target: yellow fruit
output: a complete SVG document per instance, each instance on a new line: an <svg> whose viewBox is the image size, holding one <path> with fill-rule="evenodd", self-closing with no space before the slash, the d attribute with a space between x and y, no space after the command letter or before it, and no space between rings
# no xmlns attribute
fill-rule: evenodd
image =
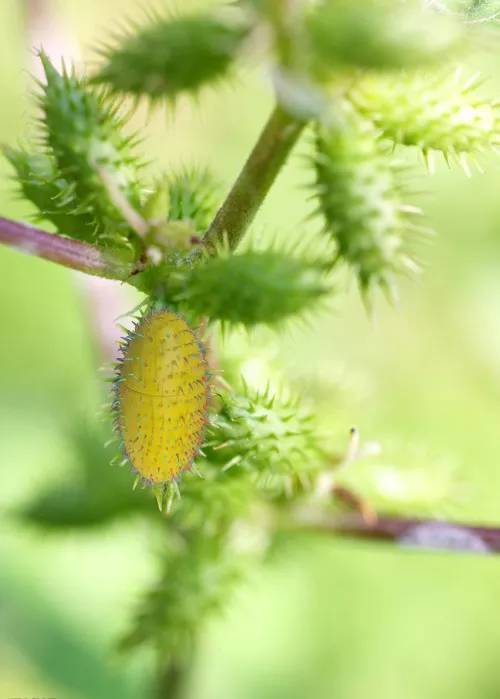
<svg viewBox="0 0 500 699"><path fill-rule="evenodd" d="M209 390L207 369L203 347L186 321L171 311L161 311L144 316L126 341L117 378L116 423L122 438L125 453L133 468L143 481L153 486L167 483L190 467L203 441L208 408Z"/></svg>

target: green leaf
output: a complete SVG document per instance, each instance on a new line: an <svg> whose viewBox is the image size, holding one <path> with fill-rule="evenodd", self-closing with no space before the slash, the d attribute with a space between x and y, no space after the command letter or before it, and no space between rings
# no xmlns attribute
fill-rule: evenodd
<svg viewBox="0 0 500 699"><path fill-rule="evenodd" d="M102 425L82 419L80 415L77 421L69 430L68 465L75 467L64 481L52 485L40 493L17 513L25 521L43 528L57 530L77 529L105 525L117 519L140 513L155 516L157 511L153 498L144 492L132 492L133 476L127 468L113 468L110 464L118 449L109 442L111 432Z"/></svg>
<svg viewBox="0 0 500 699"><path fill-rule="evenodd" d="M203 85L217 81L227 75L247 33L247 27L236 19L207 13L201 13L173 18L156 18L146 27L137 27L133 33L122 38L117 47L103 49L104 64L94 77L92 82L109 85L114 92L148 97L153 100L164 98L174 100L180 93L187 92L196 93Z"/></svg>

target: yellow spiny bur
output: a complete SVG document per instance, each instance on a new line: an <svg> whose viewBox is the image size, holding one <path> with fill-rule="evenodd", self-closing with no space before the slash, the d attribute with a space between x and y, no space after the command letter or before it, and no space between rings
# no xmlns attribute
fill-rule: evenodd
<svg viewBox="0 0 500 699"><path fill-rule="evenodd" d="M139 322L126 340L117 379L117 394L115 404L117 415L117 427L121 435L126 455L132 466L142 480L152 486L166 484L190 467L203 441L208 408L209 392L207 369L203 348L193 331L183 319L171 311L162 311L147 315Z"/></svg>

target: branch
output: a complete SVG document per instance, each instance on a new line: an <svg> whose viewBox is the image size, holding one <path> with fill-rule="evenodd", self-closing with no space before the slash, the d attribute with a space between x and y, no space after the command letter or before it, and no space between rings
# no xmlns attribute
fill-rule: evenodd
<svg viewBox="0 0 500 699"><path fill-rule="evenodd" d="M49 233L26 224L0 217L0 242L26 253L34 255L73 269L89 274L116 280L126 280L137 270L133 264L125 262L111 252L84 242Z"/></svg>
<svg viewBox="0 0 500 699"><path fill-rule="evenodd" d="M383 516L379 516L374 523L368 523L358 514L338 515L310 510L304 510L296 513L294 524L299 531L311 531L334 534L355 538L393 542L402 547L486 554L500 553L500 528L474 525L463 523L440 520Z"/></svg>
<svg viewBox="0 0 500 699"><path fill-rule="evenodd" d="M207 247L213 247L227 236L231 248L235 248L254 218L288 155L306 124L285 112L277 105L272 113L240 174L205 235L204 240ZM11 246L27 253L36 255L67 267L93 275L112 279L127 280L138 268L132 264L124 262L115 254L84 242L49 233L31 226L0 217L0 242Z"/></svg>
<svg viewBox="0 0 500 699"><path fill-rule="evenodd" d="M240 174L204 236L204 241L209 248L223 242L226 235L231 249L236 247L251 223L304 127L306 123L288 114L277 106L271 114Z"/></svg>

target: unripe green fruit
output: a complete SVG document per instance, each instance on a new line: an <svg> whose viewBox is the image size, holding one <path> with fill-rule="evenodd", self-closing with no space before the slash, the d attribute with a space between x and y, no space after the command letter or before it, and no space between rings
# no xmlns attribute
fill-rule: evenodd
<svg viewBox="0 0 500 699"><path fill-rule="evenodd" d="M337 247L337 259L347 262L353 269L358 279L362 291L365 295L374 286L378 285L390 290L395 272L414 267L408 253L408 237L412 207L405 204L405 190L401 166L392 158L390 144L381 140L375 128L346 105L338 124L330 128L318 127L314 160L316 176L313 188L317 198L318 208L323 217L325 233L332 237Z"/></svg>

